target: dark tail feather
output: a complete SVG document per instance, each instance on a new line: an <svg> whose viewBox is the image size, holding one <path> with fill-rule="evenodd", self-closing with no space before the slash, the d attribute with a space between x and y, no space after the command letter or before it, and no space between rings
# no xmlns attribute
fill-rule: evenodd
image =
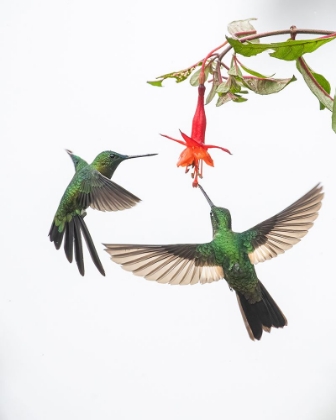
<svg viewBox="0 0 336 420"><path fill-rule="evenodd" d="M261 338L263 330L270 333L271 327L277 328L281 328L287 325L287 319L261 282L259 283L262 299L258 302L254 303L250 303L242 293L236 292L237 297L240 309L249 335L252 340Z"/></svg>
<svg viewBox="0 0 336 420"><path fill-rule="evenodd" d="M68 222L66 223L62 232L59 232L58 228L53 221L49 233L50 241L54 242L56 249L60 249L64 237L65 235L64 246L65 253L70 264L73 260L73 251L75 248L75 258L79 271L82 276L85 274L83 252L82 239L82 232L93 262L100 273L105 277L105 272L95 247L91 236L83 219L84 215L75 216Z"/></svg>
<svg viewBox="0 0 336 420"><path fill-rule="evenodd" d="M84 276L85 272L84 267L83 253L82 242L80 224L77 216L76 216L72 219L74 222L74 239L75 253L75 257L78 269L81 275Z"/></svg>
<svg viewBox="0 0 336 420"><path fill-rule="evenodd" d="M64 247L65 253L69 262L72 263L73 257L74 237L74 223L72 219L71 221L66 224L65 231L65 240Z"/></svg>
<svg viewBox="0 0 336 420"><path fill-rule="evenodd" d="M97 268L102 275L105 276L105 272L95 247L91 236L83 218L84 217L78 216L78 220L80 224L83 235L85 240L92 259Z"/></svg>
<svg viewBox="0 0 336 420"><path fill-rule="evenodd" d="M53 221L49 233L50 241L55 243L54 244L56 249L60 249L62 242L64 234L64 230L61 232L59 232L58 228Z"/></svg>

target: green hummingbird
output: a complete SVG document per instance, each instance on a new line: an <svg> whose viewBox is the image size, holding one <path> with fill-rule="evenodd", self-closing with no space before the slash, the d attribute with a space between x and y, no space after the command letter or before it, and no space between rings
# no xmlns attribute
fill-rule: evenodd
<svg viewBox="0 0 336 420"><path fill-rule="evenodd" d="M54 243L56 250L60 248L65 235L64 248L67 259L71 263L73 259L73 249L75 252L75 258L80 274L85 275L84 266L82 242L82 235L83 235L92 259L97 268L103 276L105 272L84 219L86 215L85 210L89 207L102 211L116 211L130 208L137 204L141 200L137 197L111 180L111 178L121 162L134 158L152 156L157 154L136 155L132 156L124 155L111 151L105 151L99 154L91 164L67 150L74 164L75 169L75 173L64 193L53 220L49 233L50 241Z"/></svg>
<svg viewBox="0 0 336 420"><path fill-rule="evenodd" d="M290 248L304 237L318 215L323 196L322 187L318 184L301 198L281 212L248 230L241 233L232 232L230 213L228 209L215 206L200 185L198 185L206 198L211 208L210 216L213 230L213 239L210 243L198 244L155 245L104 244L113 261L123 266L123 268L149 280L176 285L184 285L200 283L210 283L224 278L231 289L235 290L240 310L250 338L260 340L263 330L270 333L271 327L281 328L287 325L287 319L258 278L255 269L254 265L277 256Z"/></svg>

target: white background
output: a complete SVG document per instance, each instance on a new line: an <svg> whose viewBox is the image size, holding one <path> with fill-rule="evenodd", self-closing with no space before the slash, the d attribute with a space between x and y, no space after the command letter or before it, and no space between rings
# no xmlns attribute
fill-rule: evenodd
<svg viewBox="0 0 336 420"><path fill-rule="evenodd" d="M287 28L291 26L336 30L336 7L334 1L272 1L208 2L100 1L4 1L0 4L0 88L1 188L0 375L0 420L109 419L184 420L189 419L328 420L336 418L335 293L336 194L335 181L336 134L331 131L331 113L319 110L318 102L308 90L293 63L281 62L266 55L242 61L262 73L299 79L277 95L260 97L251 93L246 104L230 103L216 109L214 102L206 107L208 121L207 142L230 148L233 156L214 150L215 168L206 167L202 185L216 205L231 209L234 231L245 230L278 212L303 195L319 181L324 185L326 194L319 217L306 238L286 254L256 267L259 277L290 321L288 327L265 334L259 343L249 340L234 295L223 281L203 286L183 287L160 285L131 275L110 261L101 243L160 243L205 242L211 239L209 208L200 191L191 187L191 178L175 166L182 147L158 135L164 133L177 138L179 128L189 135L198 92L187 83L166 82L162 90L145 84L161 74L190 66L223 41L229 21L257 17L255 25L260 32ZM89 210L86 220L106 271L106 277L101 276L85 252L86 274L82 279L75 264L69 265L62 250L56 252L47 235L58 203L73 174L73 165L63 148L69 148L89 162L102 150L114 150L125 154L160 153L154 157L123 162L112 179L144 200L132 210L112 214ZM336 41L305 57L312 68L329 79L334 89L336 82Z"/></svg>

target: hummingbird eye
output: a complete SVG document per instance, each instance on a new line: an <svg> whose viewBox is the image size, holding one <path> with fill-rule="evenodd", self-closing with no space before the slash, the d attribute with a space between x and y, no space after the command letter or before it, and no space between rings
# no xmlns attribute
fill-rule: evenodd
<svg viewBox="0 0 336 420"><path fill-rule="evenodd" d="M115 154L111 153L110 156L111 159L113 159L117 156Z"/></svg>

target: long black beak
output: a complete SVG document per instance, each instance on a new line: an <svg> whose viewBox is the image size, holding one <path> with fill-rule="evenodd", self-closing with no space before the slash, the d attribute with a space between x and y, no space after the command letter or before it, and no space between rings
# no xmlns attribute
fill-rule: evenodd
<svg viewBox="0 0 336 420"><path fill-rule="evenodd" d="M208 202L210 206L210 207L214 207L214 204L213 203L208 196L201 185L199 183L198 186L202 192Z"/></svg>
<svg viewBox="0 0 336 420"><path fill-rule="evenodd" d="M155 153L156 154L152 154L138 155L130 155L132 156L125 155L125 158L126 160L136 158L145 157L159 155Z"/></svg>

